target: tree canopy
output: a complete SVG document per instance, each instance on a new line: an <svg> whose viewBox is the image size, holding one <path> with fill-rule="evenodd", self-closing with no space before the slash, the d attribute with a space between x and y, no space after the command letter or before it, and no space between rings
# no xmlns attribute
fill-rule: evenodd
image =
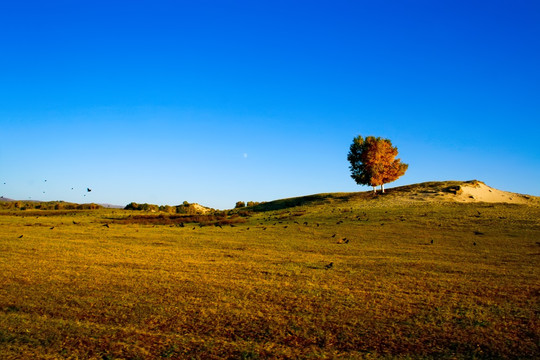
<svg viewBox="0 0 540 360"><path fill-rule="evenodd" d="M394 147L389 139L385 139L378 137L369 136L364 139L360 134L353 139L347 159L350 163L351 176L357 184L372 186L375 192L376 186L381 186L381 191L384 192L384 184L389 183L399 178L406 172L408 165L400 162L402 161L396 158L398 152L397 147Z"/></svg>

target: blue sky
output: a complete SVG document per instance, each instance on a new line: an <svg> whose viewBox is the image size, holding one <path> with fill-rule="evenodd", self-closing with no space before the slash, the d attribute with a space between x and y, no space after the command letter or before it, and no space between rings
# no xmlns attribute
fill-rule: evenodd
<svg viewBox="0 0 540 360"><path fill-rule="evenodd" d="M221 209L232 208L236 201L264 201L323 192L366 191L350 178L346 155L353 138L359 134L390 138L410 170L389 187L426 181L479 179L498 189L540 196L540 3L536 1L323 1L23 1L0 3L0 195L12 198L126 204L132 201L175 205L186 200Z"/></svg>

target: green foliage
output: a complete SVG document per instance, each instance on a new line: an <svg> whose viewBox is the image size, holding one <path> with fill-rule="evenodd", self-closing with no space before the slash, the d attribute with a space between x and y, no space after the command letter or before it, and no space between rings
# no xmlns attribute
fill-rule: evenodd
<svg viewBox="0 0 540 360"><path fill-rule="evenodd" d="M238 201L237 203L236 201L235 208L242 208L246 206L245 202L241 201Z"/></svg>
<svg viewBox="0 0 540 360"><path fill-rule="evenodd" d="M169 213L176 213L176 207L171 206L167 205L161 205L163 206L159 206L159 211Z"/></svg>

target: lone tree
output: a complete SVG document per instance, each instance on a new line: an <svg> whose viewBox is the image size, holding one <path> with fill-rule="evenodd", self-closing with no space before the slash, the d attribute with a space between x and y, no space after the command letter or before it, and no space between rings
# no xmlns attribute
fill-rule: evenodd
<svg viewBox="0 0 540 360"><path fill-rule="evenodd" d="M350 163L351 177L355 180L357 184L372 186L375 194L376 186L380 185L384 194L384 184L394 181L400 177L406 172L408 165L401 162L401 159L395 159L398 153L397 148L392 146L391 140L370 136L364 138L360 135L353 139L347 159Z"/></svg>

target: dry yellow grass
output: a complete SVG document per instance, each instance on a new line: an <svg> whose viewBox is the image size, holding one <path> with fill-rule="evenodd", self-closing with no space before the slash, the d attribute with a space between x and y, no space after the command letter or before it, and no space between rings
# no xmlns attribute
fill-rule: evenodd
<svg viewBox="0 0 540 360"><path fill-rule="evenodd" d="M371 200L342 196L321 196L320 201L295 207L252 213L245 223L216 227L149 225L121 221L134 212L105 210L62 212L49 211L30 216L24 211L0 212L0 359L116 359L333 358L539 358L539 305L540 207L504 204L389 201L391 194L386 198Z"/></svg>

